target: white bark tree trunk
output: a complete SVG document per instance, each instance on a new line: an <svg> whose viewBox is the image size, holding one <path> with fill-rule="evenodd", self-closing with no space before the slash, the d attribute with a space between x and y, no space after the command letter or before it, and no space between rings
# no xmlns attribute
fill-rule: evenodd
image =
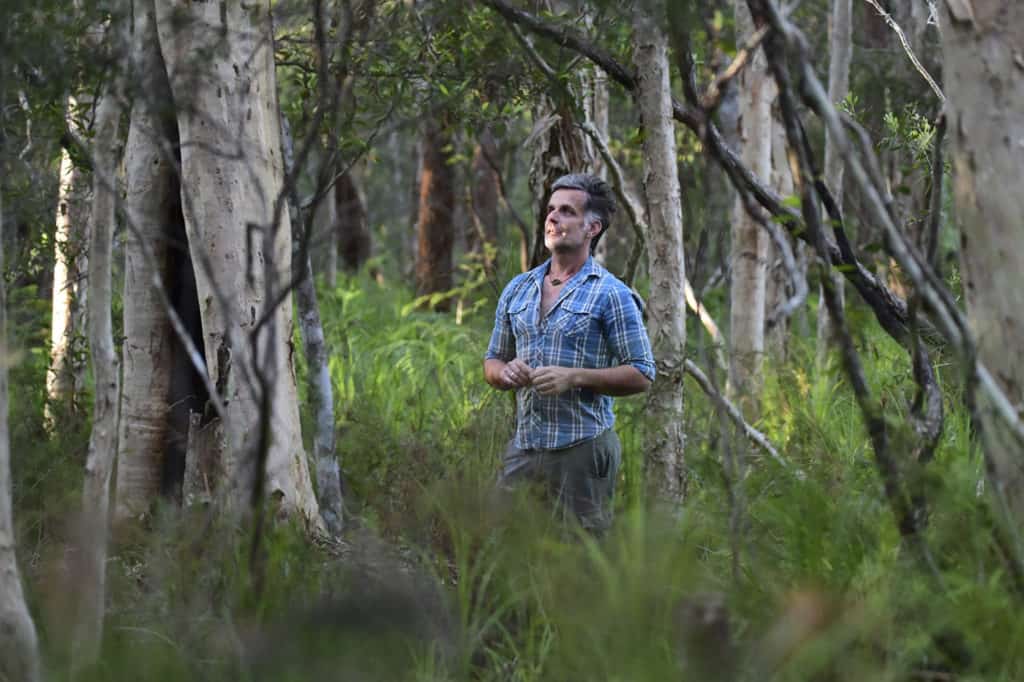
<svg viewBox="0 0 1024 682"><path fill-rule="evenodd" d="M34 624L25 601L16 556L16 541L13 518L12 499L11 464L8 415L8 385L7 358L6 292L4 278L0 276L0 679L36 682L40 677L40 669L37 636ZM0 273L3 273L3 240L0 238ZM2 225L2 207L0 207L0 225Z"/></svg>
<svg viewBox="0 0 1024 682"><path fill-rule="evenodd" d="M849 73L852 56L852 0L833 0L830 22L830 54L828 96L831 103L838 104L846 97L849 89ZM824 172L825 183L831 191L841 211L843 204L843 159L836 153L833 135L826 129ZM819 290L819 298L822 302L818 309L817 332L817 365L823 367L833 335L833 326L822 294ZM844 302L844 279L840 273L829 271L841 306Z"/></svg>
<svg viewBox="0 0 1024 682"><path fill-rule="evenodd" d="M291 275L291 223L282 203L283 169L269 2L192 3L181 0L164 0L157 7L159 37L175 100L181 145L182 202L199 297L208 370L226 405L224 476L219 496L233 508L247 503L260 475L265 493L286 512L298 512L308 521L319 525L319 514L301 438L295 374L292 365L292 307L290 294L280 294ZM261 450L266 457L263 472L256 469ZM268 321L259 330L255 329L265 315Z"/></svg>
<svg viewBox="0 0 1024 682"><path fill-rule="evenodd" d="M952 146L953 184L957 218L961 228L961 253L968 317L978 345L978 354L1014 406L1024 404L1024 365L1019 361L1018 350L1024 346L1024 307L1021 302L1021 291L1024 287L1024 195L1019 188L1020 177L1024 177L1024 71L1020 49L1024 42L1024 5L1017 0L976 0L972 2L947 2L942 5L946 111ZM1019 529L1024 522L1024 449L999 421L989 403L978 398L990 480L993 492L1010 515L1009 522Z"/></svg>
<svg viewBox="0 0 1024 682"><path fill-rule="evenodd" d="M681 197L677 165L666 36L660 22L640 9L634 17L634 62L638 76L638 100L643 128L643 169L649 228L647 241L651 290L647 308L648 327L658 371L657 377L648 394L647 413L650 419L646 441L648 487L663 501L673 504L681 503L685 494L685 481L682 383L684 374L686 328L684 300L685 270ZM664 16L664 7L656 2L655 16Z"/></svg>
<svg viewBox="0 0 1024 682"><path fill-rule="evenodd" d="M741 199L737 198L731 229L730 348L729 394L749 421L756 421L760 411L760 398L763 385L762 366L765 348L765 316L767 261L770 237L746 211ZM771 104L775 89L767 68L767 62L763 51L759 49L747 67L740 75L738 84L740 100L739 133L743 162L763 182L770 182L772 122ZM735 0L736 31L739 41L745 40L755 29L745 0Z"/></svg>
<svg viewBox="0 0 1024 682"><path fill-rule="evenodd" d="M90 289L88 318L89 340L95 382L93 420L85 471L83 494L81 553L83 574L81 578L80 604L74 640L73 664L79 668L96 662L102 639L105 603L105 568L107 553L111 471L115 458L118 432L119 364L114 350L111 303L112 244L116 217L117 172L120 148L118 136L122 108L116 84L110 84L98 103L93 144L93 196L89 266ZM115 33L120 30L115 26L110 29Z"/></svg>
<svg viewBox="0 0 1024 682"><path fill-rule="evenodd" d="M84 208L82 175L74 165L67 149L62 149L58 181L58 197L54 236L55 255L52 287L51 350L50 368L46 379L47 399L53 403L66 401L73 398L77 392L84 364L74 343L86 332L82 325L85 320L86 292L84 277L88 267L87 247L89 242L87 212ZM77 133L82 133L76 122L79 104L74 97L68 97L66 117L69 127ZM54 416L48 404L47 417L51 422Z"/></svg>
<svg viewBox="0 0 1024 682"><path fill-rule="evenodd" d="M332 385L328 361L328 350L317 299L309 247L303 254L297 231L293 243L293 256L305 274L296 289L296 304L307 363L307 381L308 393L315 419L313 442L319 505L322 518L329 532L339 536L344 528L343 500L340 469L336 451L335 417ZM286 172L291 173L293 168L293 143L286 119L282 115L282 149ZM290 201L293 214L299 220L302 216L296 191L292 193ZM335 204L332 191L325 199L325 203Z"/></svg>
<svg viewBox="0 0 1024 682"><path fill-rule="evenodd" d="M170 390L173 361L172 331L163 301L154 283L155 274L166 282L166 273L153 271L168 261L168 210L175 210L178 187L172 162L160 146L171 144L155 106L158 101L170 101L156 38L155 9L152 0L136 3L133 45L135 71L140 85L145 84L145 93L133 106L125 154L126 181L125 212L131 228L126 231L124 297L124 339L122 350L124 367L119 437L115 516L119 520L135 517L148 511L161 490L164 457L169 435Z"/></svg>

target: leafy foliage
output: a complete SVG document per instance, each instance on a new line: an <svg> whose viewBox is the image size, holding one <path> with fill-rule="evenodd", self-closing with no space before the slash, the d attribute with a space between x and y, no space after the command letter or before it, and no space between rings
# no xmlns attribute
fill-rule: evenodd
<svg viewBox="0 0 1024 682"><path fill-rule="evenodd" d="M112 600L103 666L87 679L312 679L316 676L430 680L693 679L762 679L772 670L781 679L898 679L954 665L934 644L949 632L966 633L976 679L1016 679L1021 665L1015 644L1021 621L989 533L987 512L975 493L980 466L960 404L955 373L945 377L950 418L927 484L932 513L927 536L941 563L944 591L937 593L903 546L880 487L855 402L834 368L817 375L807 368L812 350L796 340L791 362L771 369L762 427L804 477L780 469L729 428L694 385L687 384L688 458L693 472L688 502L681 518L664 518L644 508L639 479L641 400L619 400L619 428L627 452L618 519L610 535L599 541L559 521L526 490L506 496L493 487L498 456L511 427L512 404L482 383L479 365L491 323L488 311L466 316L460 326L447 316L404 311L413 298L365 277L349 278L321 297L336 392L340 452L355 525L341 546L318 548L292 526L277 526L266 540L259 578L251 571L247 527L227 527L203 510L163 510L143 535L125 531L110 567ZM59 665L70 589L67 558L53 554L70 527L54 517L81 484L72 430L46 435L39 422L40 398L15 405L16 496L23 560L51 661ZM894 426L913 398L913 385L902 350L869 327L857 343L871 362L869 381L884 398ZM734 523L729 482L721 470L723 453L743 454L748 464L741 524ZM29 353L12 374L15 395L30 396L46 367ZM27 320L30 303L13 300L14 318ZM22 336L29 348L43 341Z"/></svg>

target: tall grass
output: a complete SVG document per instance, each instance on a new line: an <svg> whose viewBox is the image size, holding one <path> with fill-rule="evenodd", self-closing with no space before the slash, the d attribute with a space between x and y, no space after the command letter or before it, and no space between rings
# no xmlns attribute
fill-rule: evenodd
<svg viewBox="0 0 1024 682"><path fill-rule="evenodd" d="M642 493L643 398L618 400L619 429L625 452L616 524L601 541L562 523L528 491L499 494L494 485L501 451L512 429L512 402L483 383L479 364L492 324L493 299L457 326L450 316L407 311L412 295L354 277L321 297L336 396L338 444L353 522L342 546L319 548L287 524L269 530L258 598L247 560L248 532L198 510L163 509L138 535L123 539L111 561L110 615L102 664L89 677L96 680L402 680L878 680L937 679L955 669L959 679L1014 680L1024 674L1020 653L1024 620L991 535L984 498L977 495L981 464L972 447L955 365L942 368L947 412L946 431L925 479L931 510L926 537L940 567L941 585L931 582L900 541L857 406L836 367L814 372L810 341L792 338L789 362L769 366L761 428L795 467L781 468L730 428L692 382L685 385L690 493L682 514L665 517L647 509ZM39 340L27 340L25 358L12 374L14 401L15 500L22 556L54 679L62 679L64 632L75 584L58 529L81 482L74 446L82 431L47 435L40 423L43 362L34 359ZM903 423L914 393L906 355L869 324L857 336L873 390L894 430L894 454L905 456L910 435ZM730 480L722 463L726 453L747 461L743 480ZM970 654L970 661L949 659L950 640ZM693 357L701 342L692 331Z"/></svg>

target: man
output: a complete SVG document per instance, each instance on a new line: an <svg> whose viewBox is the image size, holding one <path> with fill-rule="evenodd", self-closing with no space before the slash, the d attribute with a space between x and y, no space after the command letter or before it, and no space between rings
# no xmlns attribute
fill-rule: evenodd
<svg viewBox="0 0 1024 682"><path fill-rule="evenodd" d="M655 378L655 366L648 337L642 321L640 303L628 287L593 260L592 247L609 225L615 206L607 184L595 176L571 173L555 181L547 209L544 236L551 258L540 266L511 280L498 301L494 331L484 359L484 379L497 390L517 390L517 419L515 435L504 455L501 482L506 486L523 480L543 483L565 511L573 514L585 528L600 533L610 526L615 481L621 460L621 446L613 428L612 397L644 392Z"/></svg>

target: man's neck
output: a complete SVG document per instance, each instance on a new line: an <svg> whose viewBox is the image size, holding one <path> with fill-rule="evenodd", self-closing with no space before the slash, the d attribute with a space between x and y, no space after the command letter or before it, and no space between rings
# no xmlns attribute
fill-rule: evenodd
<svg viewBox="0 0 1024 682"><path fill-rule="evenodd" d="M586 251L575 253L553 253L549 267L549 274L564 279L573 275L581 269L588 259L589 255Z"/></svg>

